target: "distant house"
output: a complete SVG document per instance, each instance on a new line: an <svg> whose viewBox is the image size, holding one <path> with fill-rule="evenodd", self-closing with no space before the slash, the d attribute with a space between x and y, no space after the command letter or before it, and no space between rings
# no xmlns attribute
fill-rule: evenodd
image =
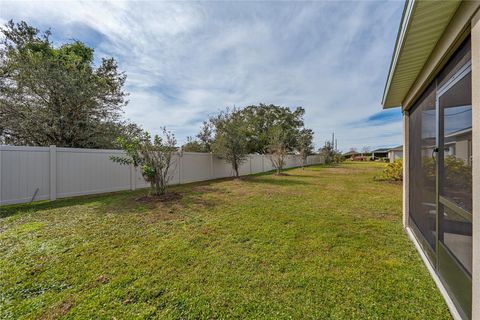
<svg viewBox="0 0 480 320"><path fill-rule="evenodd" d="M343 157L346 159L356 161L364 161L368 159L371 155L371 153L370 152L366 153L364 153L356 151L350 151L345 153L344 152Z"/></svg>
<svg viewBox="0 0 480 320"><path fill-rule="evenodd" d="M387 148L380 148L372 151L372 156L370 157L374 160L386 158L388 157L388 153L389 149Z"/></svg>
<svg viewBox="0 0 480 320"><path fill-rule="evenodd" d="M351 150L351 151L344 153L343 156L345 159L352 159L356 157L361 155L360 153L354 150Z"/></svg>
<svg viewBox="0 0 480 320"><path fill-rule="evenodd" d="M407 0L404 9L382 101L384 108L401 107L403 114L404 139L403 158L404 163L403 224L444 297L454 319L480 319L480 1L443 1Z"/></svg>
<svg viewBox="0 0 480 320"><path fill-rule="evenodd" d="M396 147L395 147L388 150L388 157L390 162L394 162L394 161L399 159L403 159L403 146L401 145Z"/></svg>
<svg viewBox="0 0 480 320"><path fill-rule="evenodd" d="M444 151L446 156L455 157L456 159L460 159L466 164L472 166L472 127L454 131L446 135L445 136L445 149Z"/></svg>

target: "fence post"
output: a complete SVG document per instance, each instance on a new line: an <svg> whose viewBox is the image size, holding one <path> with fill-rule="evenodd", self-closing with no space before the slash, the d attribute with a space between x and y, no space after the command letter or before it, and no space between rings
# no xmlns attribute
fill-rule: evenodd
<svg viewBox="0 0 480 320"><path fill-rule="evenodd" d="M265 155L262 154L262 172L265 172L264 159Z"/></svg>
<svg viewBox="0 0 480 320"><path fill-rule="evenodd" d="M182 172L182 167L183 155L183 151L179 156L179 184L181 184L182 178L181 180Z"/></svg>
<svg viewBox="0 0 480 320"><path fill-rule="evenodd" d="M54 145L50 145L49 150L50 170L50 199L51 201L56 200L57 196L56 177L56 157L57 159L56 150L56 146Z"/></svg>
<svg viewBox="0 0 480 320"><path fill-rule="evenodd" d="M130 164L130 190L136 190L136 169L134 165L132 164Z"/></svg>
<svg viewBox="0 0 480 320"><path fill-rule="evenodd" d="M215 179L214 173L215 175L214 168L214 163L213 154L214 153L210 152L210 165L211 179Z"/></svg>

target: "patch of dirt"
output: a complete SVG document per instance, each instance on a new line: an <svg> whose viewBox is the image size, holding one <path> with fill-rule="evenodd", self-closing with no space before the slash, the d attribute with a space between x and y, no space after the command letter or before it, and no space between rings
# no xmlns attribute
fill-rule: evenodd
<svg viewBox="0 0 480 320"><path fill-rule="evenodd" d="M209 227L203 226L205 227L201 227L199 231L204 235L210 235L208 234L212 233L213 229Z"/></svg>
<svg viewBox="0 0 480 320"><path fill-rule="evenodd" d="M270 198L279 196L280 195L288 197L293 197L302 196L304 192L300 191L291 190L289 189L285 190L281 190L273 188L265 188L260 192L264 195Z"/></svg>
<svg viewBox="0 0 480 320"><path fill-rule="evenodd" d="M356 173L361 172L363 171L359 169L349 168L328 168L325 170L329 173L344 174L352 174Z"/></svg>
<svg viewBox="0 0 480 320"><path fill-rule="evenodd" d="M227 193L227 190L219 188L212 187L211 185L199 185L201 186L196 186L192 188L192 191L196 193L206 194L208 193L219 194L223 194Z"/></svg>
<svg viewBox="0 0 480 320"><path fill-rule="evenodd" d="M193 197L191 200L192 203L197 206L204 208L212 208L215 206L224 202L224 200L218 197L204 198L200 196L201 197Z"/></svg>
<svg viewBox="0 0 480 320"><path fill-rule="evenodd" d="M96 281L101 283L104 284L108 283L109 281L109 280L105 275L101 275L95 279L97 280Z"/></svg>
<svg viewBox="0 0 480 320"><path fill-rule="evenodd" d="M136 198L135 201L143 203L147 203L168 202L177 202L183 198L182 194L175 192L168 192L163 195L158 195L160 196L154 195L147 195Z"/></svg>
<svg viewBox="0 0 480 320"><path fill-rule="evenodd" d="M34 275L38 273L43 271L44 269L44 265L42 264L38 264L34 266L30 271L30 275Z"/></svg>
<svg viewBox="0 0 480 320"><path fill-rule="evenodd" d="M42 319L46 319L50 320L63 318L70 310L73 306L74 305L74 301L72 299L68 299L61 302L50 307L42 317Z"/></svg>
<svg viewBox="0 0 480 320"><path fill-rule="evenodd" d="M277 176L290 176L290 175L286 173L281 172L279 173L275 173L272 175Z"/></svg>
<svg viewBox="0 0 480 320"><path fill-rule="evenodd" d="M170 208L164 207L158 208L158 210L153 210L151 214L149 214L145 217L147 222L149 223L153 223L170 221L182 219L184 216L182 213L182 206L178 205L173 205L175 206L169 207Z"/></svg>

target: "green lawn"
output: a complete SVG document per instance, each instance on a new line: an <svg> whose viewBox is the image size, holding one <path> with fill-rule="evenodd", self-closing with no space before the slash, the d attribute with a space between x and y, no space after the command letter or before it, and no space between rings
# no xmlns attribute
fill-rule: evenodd
<svg viewBox="0 0 480 320"><path fill-rule="evenodd" d="M449 312L420 258L401 227L401 185L372 180L383 168L383 164L349 163L336 167L317 166L287 171L288 176L259 175L240 180L224 180L179 186L172 189L184 195L182 199L170 203L146 202L140 199L145 190L62 200L31 205L14 206L0 209L0 319L32 318L125 319L139 318L186 319L210 318L325 319L450 319Z"/></svg>

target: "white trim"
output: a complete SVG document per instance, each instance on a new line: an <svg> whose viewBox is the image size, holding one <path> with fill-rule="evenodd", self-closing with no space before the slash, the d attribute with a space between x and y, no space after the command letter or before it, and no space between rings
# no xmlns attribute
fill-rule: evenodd
<svg viewBox="0 0 480 320"><path fill-rule="evenodd" d="M435 271L429 261L427 257L423 251L413 232L410 227L406 227L405 229L409 237L414 244L417 251L422 259L428 270L437 287L442 295L447 305L454 320L462 320L462 318L456 307L454 303L451 299L446 289Z"/></svg>
<svg viewBox="0 0 480 320"><path fill-rule="evenodd" d="M437 90L437 96L439 97L443 95L444 94L459 81L465 77L470 71L471 73L471 60L470 60L464 65L443 85L439 88Z"/></svg>
<svg viewBox="0 0 480 320"><path fill-rule="evenodd" d="M208 156L212 153L206 152L187 152L183 151L183 154L187 154L188 156L188 154L201 155Z"/></svg>
<svg viewBox="0 0 480 320"><path fill-rule="evenodd" d="M57 160L57 149L55 145L51 145L49 148L49 167L50 175L49 188L50 200L52 201L56 200L57 196L57 174L56 176L57 170L57 164L56 166Z"/></svg>
<svg viewBox="0 0 480 320"><path fill-rule="evenodd" d="M402 149L403 157L403 193L402 205L403 217L403 224L404 228L408 227L409 215L409 204L410 200L409 189L410 185L409 183L410 179L409 168L409 149L410 125L409 127L410 111L404 111L402 120L403 124L403 145ZM392 150L388 152L389 157L391 151L394 159L396 150Z"/></svg>
<svg viewBox="0 0 480 320"><path fill-rule="evenodd" d="M472 175L473 211L474 217L472 223L472 289L472 319L480 319L480 292L480 201L480 112L480 9L473 18L471 23L472 59L472 137L474 137L472 143Z"/></svg>
<svg viewBox="0 0 480 320"><path fill-rule="evenodd" d="M0 150L5 151L19 151L38 152L49 152L49 147L40 147L20 146L16 146L4 145L0 145Z"/></svg>
<svg viewBox="0 0 480 320"><path fill-rule="evenodd" d="M397 65L397 61L401 51L403 47L405 35L410 24L410 18L414 8L416 1L414 0L407 0L404 17L402 21L402 24L398 35L398 39L396 44L395 49L394 55L389 69L389 73L382 100L382 105L384 105L386 100L387 95L390 89L391 82Z"/></svg>
<svg viewBox="0 0 480 320"><path fill-rule="evenodd" d="M74 153L72 152L79 153L104 153L113 154L111 153L125 154L126 152L122 150L110 149L93 149L73 148L65 148L61 147L63 148L57 148L57 152L61 152Z"/></svg>
<svg viewBox="0 0 480 320"><path fill-rule="evenodd" d="M440 98L446 93L455 85L467 75L471 72L471 59L458 71L441 87L436 90L436 103L435 107L436 113L436 147L439 148L439 144L440 138L441 133L439 132L440 116Z"/></svg>

